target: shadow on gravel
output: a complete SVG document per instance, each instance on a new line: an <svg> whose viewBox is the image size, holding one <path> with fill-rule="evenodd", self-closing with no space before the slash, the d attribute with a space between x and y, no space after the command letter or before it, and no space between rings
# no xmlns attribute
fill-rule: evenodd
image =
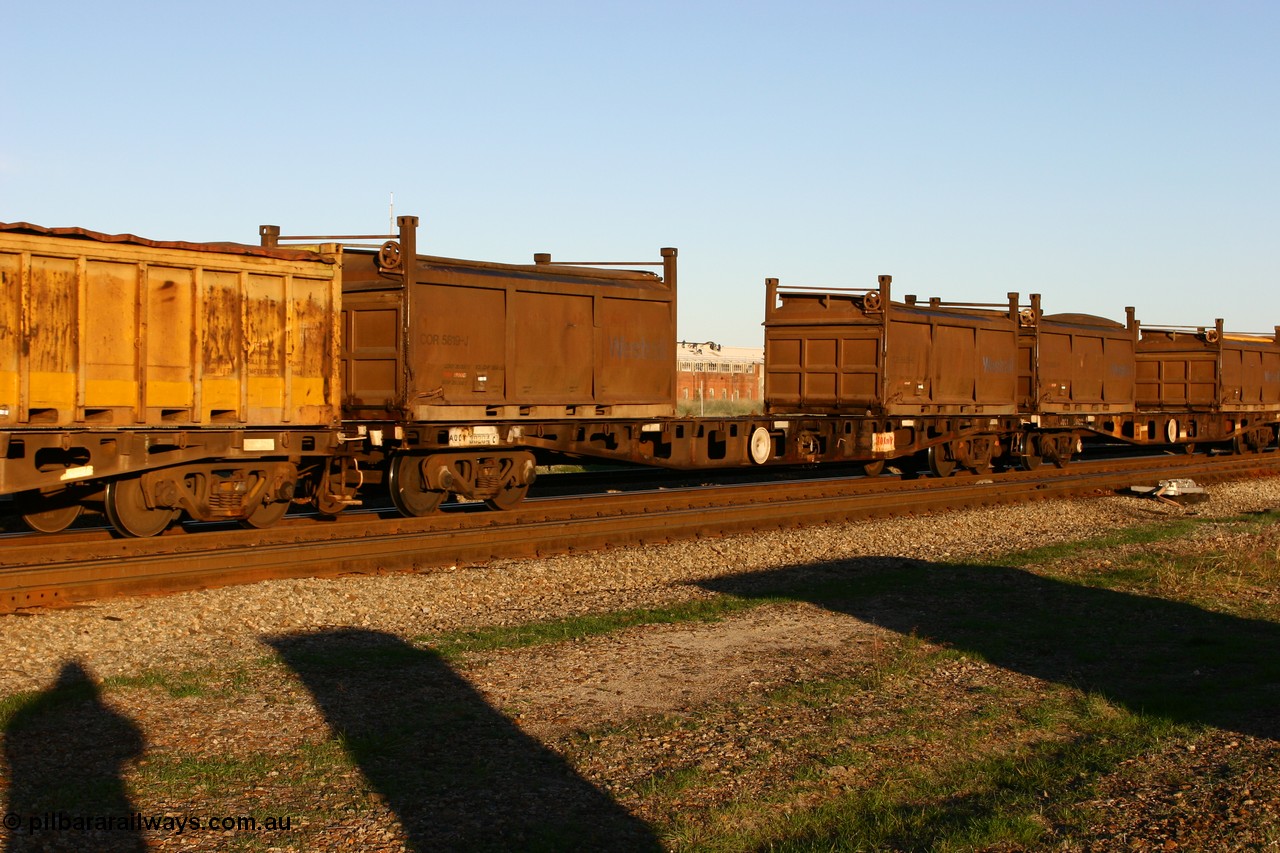
<svg viewBox="0 0 1280 853"><path fill-rule="evenodd" d="M1070 584L1010 567L942 564L892 558L868 558L789 568L704 581L706 589L744 597L781 595L807 601L906 634L913 634L982 658L993 664L1045 680L1097 692L1131 710L1157 715L1182 723L1201 724L1280 741L1280 625L1220 614L1184 603Z"/></svg>
<svg viewBox="0 0 1280 853"><path fill-rule="evenodd" d="M5 811L6 851L94 850L115 853L146 850L146 844L131 819L135 812L121 776L125 765L142 754L146 743L138 726L103 703L97 686L78 662L65 663L55 684L19 708L5 726L4 748L9 788Z"/></svg>
<svg viewBox="0 0 1280 853"><path fill-rule="evenodd" d="M492 707L435 653L409 645L393 635L363 630L337 630L312 634L275 637L267 640L306 684L318 706L369 783L381 794L407 832L413 850L598 850L657 851L661 848L647 826L581 777L560 756L528 736Z"/></svg>

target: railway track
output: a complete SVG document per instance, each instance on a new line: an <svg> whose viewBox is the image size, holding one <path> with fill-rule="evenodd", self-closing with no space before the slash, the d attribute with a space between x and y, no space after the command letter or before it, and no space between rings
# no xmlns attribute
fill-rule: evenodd
<svg viewBox="0 0 1280 853"><path fill-rule="evenodd" d="M985 505L1109 492L1132 484L1188 476L1204 482L1280 473L1280 452L1232 457L1176 456L1074 463L1066 468L939 479L832 478L641 491L586 497L554 497L531 500L511 512L446 512L423 518L384 518L374 513L354 514L326 522L298 517L269 530L208 530L192 536L179 531L151 539L112 539L103 531L83 531L51 537L13 537L0 548L0 612L130 594L152 594L281 578L403 571L602 548L913 513L936 512L960 506Z"/></svg>

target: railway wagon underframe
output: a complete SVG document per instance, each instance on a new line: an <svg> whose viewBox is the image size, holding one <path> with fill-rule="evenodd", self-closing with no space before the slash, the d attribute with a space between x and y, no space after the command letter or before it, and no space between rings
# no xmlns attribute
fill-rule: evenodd
<svg viewBox="0 0 1280 853"><path fill-rule="evenodd" d="M536 464L545 457L624 462L676 470L709 470L746 467L846 463L861 464L868 475L877 475L892 461L915 460L937 477L961 471L988 472L996 462L1020 464L1025 441L1024 422L1016 416L887 418L746 416L720 419L613 420L506 422L481 425L407 424L388 429L384 421L359 424L370 443L361 460L367 482L384 481L395 505L408 516L432 513L450 494L485 501L494 508L507 508L520 501L536 478ZM1064 464L1079 444L1075 430L1049 430L1034 439L1038 454Z"/></svg>
<svg viewBox="0 0 1280 853"><path fill-rule="evenodd" d="M799 465L823 463L861 463L869 475L880 474L886 463L925 454L932 472L943 477L960 468L976 471L989 470L994 461L1006 453L1018 429L1017 418L922 417L897 419L859 418L830 416L798 418L742 418L718 420L674 421L641 425L638 437L633 428L620 432L581 431L565 442L557 435L554 449L573 454L620 459L668 468L709 468L754 465ZM622 453L618 448L630 448L630 452Z"/></svg>
<svg viewBox="0 0 1280 853"><path fill-rule="evenodd" d="M332 430L213 430L15 431L0 433L0 492L10 496L12 511L34 529L52 533L70 525L86 506L101 506L115 527L126 536L147 536L159 532L184 510L191 518L204 521L241 520L252 526L266 526L283 516L291 502L315 497L320 487L337 487L327 479L332 460L342 453ZM338 499L355 498L350 489Z"/></svg>

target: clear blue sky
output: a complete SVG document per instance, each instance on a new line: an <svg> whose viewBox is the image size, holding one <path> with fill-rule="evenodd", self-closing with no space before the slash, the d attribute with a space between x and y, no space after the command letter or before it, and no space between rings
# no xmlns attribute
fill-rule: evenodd
<svg viewBox="0 0 1280 853"><path fill-rule="evenodd" d="M795 285L872 286L878 273L894 274L896 294L1001 302L1006 291L1042 292L1046 311L1088 312L1119 318L1131 303L1146 323L1204 324L1221 315L1237 330L1269 330L1280 315L1280 2L1035 2L423 2L11 3L3 12L4 72L0 87L0 219L175 239L255 241L259 223L280 224L287 233L383 232L392 191L397 213L421 216L423 252L517 263L542 250L565 259L655 260L662 245L681 249L680 335L734 345L759 343L765 276Z"/></svg>

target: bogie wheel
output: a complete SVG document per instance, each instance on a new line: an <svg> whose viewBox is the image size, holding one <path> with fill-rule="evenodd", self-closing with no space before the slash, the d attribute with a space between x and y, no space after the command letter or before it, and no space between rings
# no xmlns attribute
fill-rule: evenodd
<svg viewBox="0 0 1280 853"><path fill-rule="evenodd" d="M1044 460L1039 455L1033 454L1026 454L1018 457L1017 460L1018 467L1027 471L1032 471L1040 468Z"/></svg>
<svg viewBox="0 0 1280 853"><path fill-rule="evenodd" d="M105 512L112 526L123 536L141 538L153 536L165 530L178 515L179 510L162 507L150 508L146 504L140 480L136 477L111 481L105 489Z"/></svg>
<svg viewBox="0 0 1280 853"><path fill-rule="evenodd" d="M251 513L241 521L241 525L247 528L263 529L271 527L278 523L286 514L290 505L290 501L277 501L261 504Z"/></svg>
<svg viewBox="0 0 1280 853"><path fill-rule="evenodd" d="M83 509L78 503L64 506L59 506L23 514L21 518L31 530L43 533L55 533L67 529L80 515Z"/></svg>
<svg viewBox="0 0 1280 853"><path fill-rule="evenodd" d="M501 489L493 497L485 499L485 503L489 508L497 510L508 510L513 508L521 502L527 494L529 488L527 484L522 486L508 486Z"/></svg>
<svg viewBox="0 0 1280 853"><path fill-rule="evenodd" d="M404 516L417 517L428 515L438 509L448 495L446 491L428 489L422 475L422 456L400 455L391 460L388 467L388 487L393 504Z"/></svg>
<svg viewBox="0 0 1280 853"><path fill-rule="evenodd" d="M882 473L885 467L885 460L880 459L863 463L863 470L866 477L877 477Z"/></svg>
<svg viewBox="0 0 1280 853"><path fill-rule="evenodd" d="M929 470L936 476L942 478L950 476L956 470L956 461L946 458L946 448L941 445L936 445L927 449L927 458Z"/></svg>

